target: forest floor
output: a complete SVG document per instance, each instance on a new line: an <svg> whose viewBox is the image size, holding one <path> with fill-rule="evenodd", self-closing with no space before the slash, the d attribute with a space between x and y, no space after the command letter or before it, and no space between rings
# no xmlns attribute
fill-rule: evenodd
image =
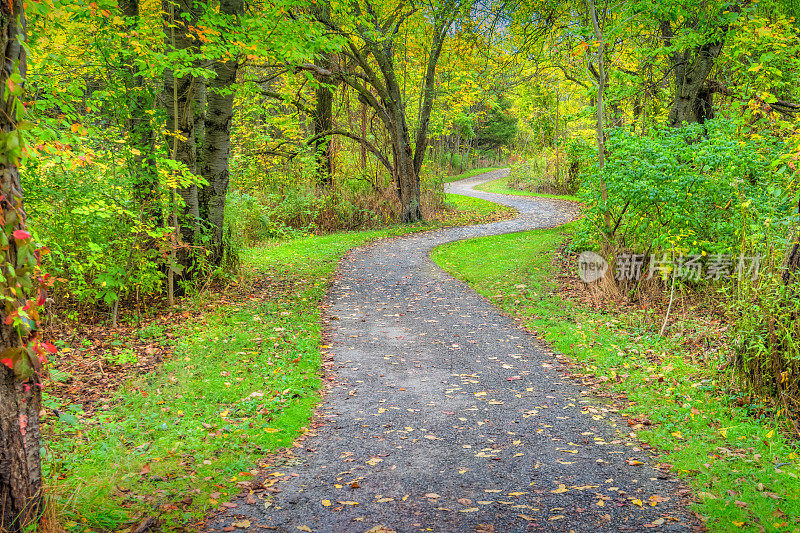
<svg viewBox="0 0 800 533"><path fill-rule="evenodd" d="M576 224L547 228L576 214L574 203L491 195L469 190L480 178L451 186L447 218L432 224L278 240L250 248L243 257L245 275L224 288L186 300L176 310L150 312L141 320L126 319L115 332L101 325L59 330L59 352L45 390L45 464L49 498L67 531L195 531L199 529L327 531L340 524L345 531L460 530L462 525L475 531L623 529L679 530L698 523L685 504L713 531L800 531L800 462L796 442L784 432L774 409L730 380L714 363L726 329L716 316L677 311L665 337L658 336L658 310L601 307L572 275L574 259L563 249ZM483 299L435 267L426 256L432 245L454 239L431 252L437 264L475 289ZM440 230L410 237L402 235L449 226L490 222L495 224ZM489 190L506 189L503 180L485 184ZM517 233L520 218L535 230ZM319 306L333 282L327 307ZM480 198L502 199L507 208ZM530 201L542 209L526 214ZM492 231L502 235L468 239ZM611 476L594 481L607 467ZM573 474L592 480L569 480Z"/></svg>
<svg viewBox="0 0 800 533"><path fill-rule="evenodd" d="M291 444L305 427L319 398L321 358L320 303L339 260L350 249L373 240L441 227L494 221L514 217L514 209L473 198L447 194L445 210L429 223L326 235L303 235L262 243L245 251L241 276L211 290L181 300L173 310L152 302L150 309L122 309L119 327L110 328L103 316L91 315L49 323L46 334L58 347L43 392L43 462L48 500L61 525L71 532L161 529L165 531L198 530L209 512L230 505L229 499L251 483L265 454Z"/></svg>
<svg viewBox="0 0 800 533"><path fill-rule="evenodd" d="M439 269L429 257L432 249L447 242L552 227L571 221L578 213L574 204L541 198L497 195L473 191L471 186L504 175L501 171L450 184L448 191L492 200L516 208L518 218L489 224L440 230L382 241L353 251L342 261L329 292L326 314L329 386L316 413L316 424L295 448L273 458L262 485L268 492L246 491L208 525L207 531L244 529L290 531L640 531L650 528L666 531L690 531L700 523L687 507L689 492L654 459L655 451L633 439L628 424L583 386L568 379L569 361L545 348L539 340L485 298ZM489 249L476 260L486 263L495 261Z"/></svg>

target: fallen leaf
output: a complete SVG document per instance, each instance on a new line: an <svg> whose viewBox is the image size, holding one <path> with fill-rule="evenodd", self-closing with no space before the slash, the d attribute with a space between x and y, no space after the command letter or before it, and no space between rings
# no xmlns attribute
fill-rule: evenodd
<svg viewBox="0 0 800 533"><path fill-rule="evenodd" d="M346 500L344 501L338 501L339 504L344 505L354 506L359 505L359 502L355 501L352 501Z"/></svg>
<svg viewBox="0 0 800 533"><path fill-rule="evenodd" d="M522 514L518 514L517 517L527 521L533 521L536 519L528 515Z"/></svg>
<svg viewBox="0 0 800 533"><path fill-rule="evenodd" d="M638 499L633 499L632 502L635 505L642 507L643 505L643 504L642 500Z"/></svg>
<svg viewBox="0 0 800 533"><path fill-rule="evenodd" d="M249 528L251 524L249 520L245 519L240 521L234 522L233 521L232 526L243 529L245 529Z"/></svg>
<svg viewBox="0 0 800 533"><path fill-rule="evenodd" d="M296 527L297 530L302 531L307 533L311 533L312 531L309 527L305 525L301 525Z"/></svg>
<svg viewBox="0 0 800 533"><path fill-rule="evenodd" d="M659 503L669 501L670 497L663 497L658 495L654 495L649 498L648 499L650 506L655 506Z"/></svg>
<svg viewBox="0 0 800 533"><path fill-rule="evenodd" d="M148 463L145 463L140 472L140 475L144 476L145 475L149 474L151 470L149 461Z"/></svg>
<svg viewBox="0 0 800 533"><path fill-rule="evenodd" d="M564 515L557 515L550 517L548 520L550 521L559 520L564 518Z"/></svg>
<svg viewBox="0 0 800 533"><path fill-rule="evenodd" d="M474 512L479 510L479 508L475 507L471 508L469 508L460 510L460 512Z"/></svg>
<svg viewBox="0 0 800 533"><path fill-rule="evenodd" d="M458 502L459 503L466 506L467 505L469 505L473 502L469 499L465 498L462 498L457 500Z"/></svg>
<svg viewBox="0 0 800 533"><path fill-rule="evenodd" d="M435 493L427 493L426 492L425 497L433 499L441 498L439 497L441 496Z"/></svg>
<svg viewBox="0 0 800 533"><path fill-rule="evenodd" d="M332 504L330 500L323 500L322 499L321 504L326 507L330 507Z"/></svg>

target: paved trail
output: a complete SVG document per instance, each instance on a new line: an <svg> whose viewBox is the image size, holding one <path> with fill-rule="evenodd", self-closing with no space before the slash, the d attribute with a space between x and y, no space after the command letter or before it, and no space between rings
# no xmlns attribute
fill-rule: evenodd
<svg viewBox="0 0 800 533"><path fill-rule="evenodd" d="M606 419L593 415L576 385L563 377L556 359L544 353L535 340L489 302L438 268L428 257L433 247L450 241L558 225L576 216L572 205L539 198L494 195L470 190L473 185L502 176L503 170L451 184L448 191L492 200L515 207L521 214L513 220L462 228L454 228L382 241L353 252L344 261L330 293L332 351L337 382L319 410L324 424L296 450L297 461L280 471L297 475L279 483L271 504L238 502L238 507L215 519L209 527L218 531L239 518L249 518L253 532L266 525L277 531L364 532L382 524L384 531L499 532L554 531L690 531L690 517L674 493L677 484L647 464L647 453L624 441Z"/></svg>

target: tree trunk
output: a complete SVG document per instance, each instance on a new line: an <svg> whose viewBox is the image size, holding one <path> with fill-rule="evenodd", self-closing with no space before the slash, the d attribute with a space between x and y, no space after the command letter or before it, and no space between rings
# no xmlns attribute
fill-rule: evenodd
<svg viewBox="0 0 800 533"><path fill-rule="evenodd" d="M29 249L23 252L23 247L29 246L29 239L13 233L26 228L26 216L23 206L23 196L17 160L20 155L7 148L0 156L0 215L7 243L2 252L2 272L17 270L16 276L7 275L0 289L6 304L0 308L0 421L0 530L14 533L26 530L38 521L42 505L42 478L40 452L41 435L39 421L39 411L41 407L41 386L38 372L21 372L27 344L35 341L35 333L5 321L16 315L26 304L27 292L16 279L32 275L20 273L21 269L28 268ZM26 54L22 44L26 39L26 25L23 0L11 0L0 4L0 48L3 52L3 60L0 66L0 130L9 137L17 135L15 118L22 105L21 85L26 73ZM29 310L29 315L35 322L35 307Z"/></svg>
<svg viewBox="0 0 800 533"><path fill-rule="evenodd" d="M197 173L197 155L195 121L196 93L195 77L190 74L176 78L172 69L166 68L164 72L164 91L167 122L166 126L172 151L171 157L176 161L184 164L190 173ZM163 0L163 7L167 50L192 50L194 43L189 33L190 20L194 20L193 4L192 0ZM198 228L199 210L198 189L196 183L177 187L177 192L184 204L179 215L178 225L183 244L193 244ZM180 254L180 263L186 268L188 261L188 254L184 249Z"/></svg>
<svg viewBox="0 0 800 533"><path fill-rule="evenodd" d="M704 44L694 48L671 54L670 58L674 72L675 82L675 98L669 113L669 122L671 126L676 127L684 123L703 123L713 117L713 93L707 89L705 83L716 59L720 54L724 44L724 39ZM665 20L660 23L662 38L667 46L674 37L671 22Z"/></svg>
<svg viewBox="0 0 800 533"><path fill-rule="evenodd" d="M427 62L423 88L423 101L419 113L419 124L415 140L414 169L416 175L420 173L427 148L428 138L427 132L434 100L435 75L438 62L442 49L444 40L451 23L446 13L435 22L434 36Z"/></svg>
<svg viewBox="0 0 800 533"><path fill-rule="evenodd" d="M315 90L316 98L316 106L313 117L312 134L316 136L333 129L333 93L329 87L323 84L323 76L316 75L319 84ZM331 153L331 139L325 136L317 139L314 144L315 155L317 163L317 172L320 184L326 187L330 186L332 182ZM323 54L315 60L315 65L330 71L332 62L329 54Z"/></svg>
<svg viewBox="0 0 800 533"><path fill-rule="evenodd" d="M162 218L159 199L159 187L155 161L153 156L155 137L148 112L154 101L153 93L136 65L134 48L129 47L123 58L124 70L126 74L125 85L128 102L127 106L128 110L127 127L130 134L130 146L138 153L134 153L131 163L133 178L133 195L136 203L142 211L144 219L160 225ZM125 20L126 31L133 37L139 38L140 18L139 0L118 0L118 7Z"/></svg>
<svg viewBox="0 0 800 533"><path fill-rule="evenodd" d="M209 84L207 112L205 124L205 135L203 147L203 159L202 175L207 180L209 185L203 189L207 204L205 208L208 214L207 219L212 229L211 244L213 263L219 265L224 255L224 220L225 204L229 179L230 134L233 111L234 94L232 90L236 80L238 62L234 59L226 61L217 61L214 65L215 76ZM243 0L220 0L220 12L225 15L236 16L243 12Z"/></svg>
<svg viewBox="0 0 800 533"><path fill-rule="evenodd" d="M601 172L603 170L605 161L604 114L604 105L606 77L604 57L605 47L604 34L600 27L596 11L595 0L589 0L589 4L591 20L595 37L598 42L597 96L596 131L596 135L598 147L598 167ZM603 214L604 226L604 233L611 230L611 218L607 206ZM608 195L606 183L602 177L600 179L601 197L604 203L608 201Z"/></svg>

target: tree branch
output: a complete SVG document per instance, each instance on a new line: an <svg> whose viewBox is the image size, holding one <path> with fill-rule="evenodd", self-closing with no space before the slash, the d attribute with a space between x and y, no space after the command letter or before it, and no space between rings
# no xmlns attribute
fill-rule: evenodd
<svg viewBox="0 0 800 533"><path fill-rule="evenodd" d="M305 144L311 144L315 141L324 137L338 135L352 139L360 143L368 150L373 153L376 157L389 171L394 176L394 169L389 161L375 146L365 139L348 131L339 129L334 129L316 135L307 140Z"/></svg>

